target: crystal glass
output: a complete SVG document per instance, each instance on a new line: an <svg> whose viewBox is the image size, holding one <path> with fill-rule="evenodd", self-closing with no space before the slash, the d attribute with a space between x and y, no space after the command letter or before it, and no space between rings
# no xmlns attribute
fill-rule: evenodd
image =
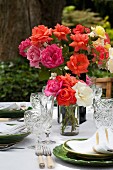
<svg viewBox="0 0 113 170"><path fill-rule="evenodd" d="M41 97L42 93L41 92L37 92L35 93L31 93L30 98L30 102L33 109L38 109L40 106L40 99L39 98Z"/></svg>
<svg viewBox="0 0 113 170"><path fill-rule="evenodd" d="M32 106L34 106L35 107L31 110L26 111L24 115L24 118L26 126L30 132L34 134L36 138L36 143L40 143L41 139L41 137L42 135L48 133L46 134L50 134L50 130L52 125L53 106L54 106L54 98L45 96L44 93L40 92L34 94L32 94L31 99L32 99L31 102ZM36 98L35 96L36 94ZM34 99L36 100L33 100ZM49 138L49 135L48 136Z"/></svg>
<svg viewBox="0 0 113 170"><path fill-rule="evenodd" d="M94 98L94 102L96 100L99 100L101 98L102 94L102 90L101 86L96 84L96 77L93 77L92 80L93 83L91 87L93 91Z"/></svg>
<svg viewBox="0 0 113 170"><path fill-rule="evenodd" d="M43 133L43 129L44 121L45 119L43 114L41 114L41 109L37 109L37 110L32 109L32 110L25 111L24 116L24 118L25 124L29 132L31 132L34 136L35 142L36 144L40 144L41 140L41 136ZM36 146L31 146L31 148L33 148Z"/></svg>
<svg viewBox="0 0 113 170"><path fill-rule="evenodd" d="M94 116L93 115L95 123L97 128L102 127L100 126L104 126L108 128L109 128L109 127L113 129L113 101L112 97L111 99L104 98L103 100L103 98L101 99L96 102L95 101L95 105Z"/></svg>
<svg viewBox="0 0 113 170"><path fill-rule="evenodd" d="M100 101L100 100L102 96L102 88L100 87L95 84L94 83L92 87L93 93L93 101L92 108L94 111L95 113L95 107L97 102Z"/></svg>
<svg viewBox="0 0 113 170"><path fill-rule="evenodd" d="M49 144L56 143L55 141L51 140L49 136L50 136L51 129L52 125L53 115L54 99L54 97L48 97L46 102L47 103L42 106L42 111L45 112L46 116L46 119L44 123L44 131L46 135L46 139L42 141L44 142L43 143Z"/></svg>
<svg viewBox="0 0 113 170"><path fill-rule="evenodd" d="M100 99L102 95L102 88L98 86L95 86L93 89L94 98L96 101Z"/></svg>

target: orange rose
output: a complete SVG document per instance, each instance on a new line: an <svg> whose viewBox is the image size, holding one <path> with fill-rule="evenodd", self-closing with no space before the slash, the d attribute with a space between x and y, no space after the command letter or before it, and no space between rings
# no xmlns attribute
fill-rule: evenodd
<svg viewBox="0 0 113 170"><path fill-rule="evenodd" d="M65 76L57 76L57 80L59 81L63 81L63 85L61 86L66 87L70 86L71 87L75 85L78 81L74 76L70 76L70 74L66 74Z"/></svg>
<svg viewBox="0 0 113 170"><path fill-rule="evenodd" d="M88 69L89 61L86 55L82 54L75 54L70 57L70 61L67 62L67 65L70 70L75 74L79 75L79 77L81 73L85 73L88 72L87 67Z"/></svg>
<svg viewBox="0 0 113 170"><path fill-rule="evenodd" d="M52 38L48 37L52 35L52 29L48 29L48 27L46 27L43 25L39 25L38 27L34 27L32 30L32 36L30 37L31 41L31 44L40 46L42 43L48 42L52 40Z"/></svg>
<svg viewBox="0 0 113 170"><path fill-rule="evenodd" d="M70 88L63 88L65 89L61 89L57 97L58 106L59 105L69 106L71 104L75 104L76 102L75 94L75 90L74 90Z"/></svg>
<svg viewBox="0 0 113 170"><path fill-rule="evenodd" d="M60 40L67 40L67 39L66 35L70 33L71 32L69 28L63 25L57 24L55 27L55 29L53 29L53 34Z"/></svg>
<svg viewBox="0 0 113 170"><path fill-rule="evenodd" d="M80 49L87 50L87 46L89 38L87 34L78 34L80 33L73 35L70 36L73 41L71 44L68 44L74 48L75 52L79 51Z"/></svg>
<svg viewBox="0 0 113 170"><path fill-rule="evenodd" d="M73 29L73 32L74 34L79 33L84 33L85 29L85 27L80 24L79 23L76 27L76 28Z"/></svg>

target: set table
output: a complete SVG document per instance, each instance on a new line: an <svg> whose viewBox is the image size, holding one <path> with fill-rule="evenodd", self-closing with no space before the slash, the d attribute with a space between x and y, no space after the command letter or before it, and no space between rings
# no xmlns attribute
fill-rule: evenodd
<svg viewBox="0 0 113 170"><path fill-rule="evenodd" d="M37 170L39 169L38 164L38 159L36 155L35 154L35 150L33 149L31 149L28 147L34 144L34 139L32 134L31 134L25 138L15 146L22 147L24 147L24 149L12 149L5 151L0 151L0 170ZM94 124L93 117L93 110L89 107L88 106L86 115L87 121L81 124L80 123L79 134L76 136L62 136L60 133L60 125L57 121L57 108L54 108L53 116L53 120L52 131L49 137L57 142L55 144L51 144L49 145L51 149L51 150L57 146L64 143L66 141L70 139L71 139L90 138L96 131L95 122ZM71 169L78 170L101 170L112 170L113 168L113 166L109 167L99 167L83 166L72 164L65 162L56 157L52 154L55 164L55 170L73 170ZM43 158L46 160L46 157ZM45 170L47 169L46 167Z"/></svg>

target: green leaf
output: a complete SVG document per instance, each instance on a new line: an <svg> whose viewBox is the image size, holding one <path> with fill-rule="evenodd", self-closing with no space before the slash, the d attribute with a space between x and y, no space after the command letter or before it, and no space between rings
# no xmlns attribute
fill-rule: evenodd
<svg viewBox="0 0 113 170"><path fill-rule="evenodd" d="M42 70L44 71L39 72L39 80L41 81L48 80L50 76L50 73L46 70Z"/></svg>

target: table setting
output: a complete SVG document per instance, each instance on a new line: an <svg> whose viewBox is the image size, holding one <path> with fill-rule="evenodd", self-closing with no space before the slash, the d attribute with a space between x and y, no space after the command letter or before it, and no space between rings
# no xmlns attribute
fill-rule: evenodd
<svg viewBox="0 0 113 170"><path fill-rule="evenodd" d="M63 25L58 24L53 28L49 28L43 25L35 26L32 30L32 35L20 43L19 48L19 54L29 60L30 67L34 67L39 69L39 81L47 81L43 88L42 86L41 92L37 92L31 93L30 102L26 102L0 103L1 130L0 131L0 161L1 159L0 169L8 170L11 169L19 170L44 169L63 169L67 170L74 169L112 169L113 165L113 133L111 124L103 124L105 119L103 121L100 127L97 128L98 120L96 124L93 118L95 113L101 110L97 107L98 103L96 98L96 85L93 86L86 75L89 70L93 75L93 69L105 69L112 72L111 65L113 54L113 48L111 48L109 37L102 26L97 26L88 28L79 24L74 28L72 29ZM58 106L60 110L61 121L58 121ZM100 106L104 106L100 96L97 100L101 102ZM53 105L56 101L57 105ZM110 114L112 110L110 106Z"/></svg>
<svg viewBox="0 0 113 170"><path fill-rule="evenodd" d="M5 121L0 123L0 157L1 162L0 165L0 169L8 170L9 168L17 170L22 169L45 169L67 169L65 170L74 169L112 169L113 164L112 157L113 159L112 152L112 145L113 133L110 129L102 128L97 129L95 123L93 119L93 107L87 107L87 119L85 123L80 124L79 130L79 134L75 136L65 136L61 135L60 130L60 125L57 121L57 107L54 106L53 113L53 117L51 130L50 135L50 139L54 140L57 143L51 143L47 144L43 143L35 148L31 148L31 145L35 145L36 143L33 133L26 133L26 128L24 122L20 122L14 119L5 122ZM99 152L94 154L93 146ZM30 102L26 102L28 106L31 106ZM5 144L4 150L2 150L3 145L1 144ZM24 132L26 136L21 136ZM0 103L1 106L6 103ZM12 139L10 135L13 135L13 139ZM4 141L1 140L3 138L6 140ZM9 104L13 104L10 101ZM17 140L17 136L20 138ZM110 153L104 153L108 151ZM7 134L9 137L6 138ZM6 163L7 160L7 165Z"/></svg>

